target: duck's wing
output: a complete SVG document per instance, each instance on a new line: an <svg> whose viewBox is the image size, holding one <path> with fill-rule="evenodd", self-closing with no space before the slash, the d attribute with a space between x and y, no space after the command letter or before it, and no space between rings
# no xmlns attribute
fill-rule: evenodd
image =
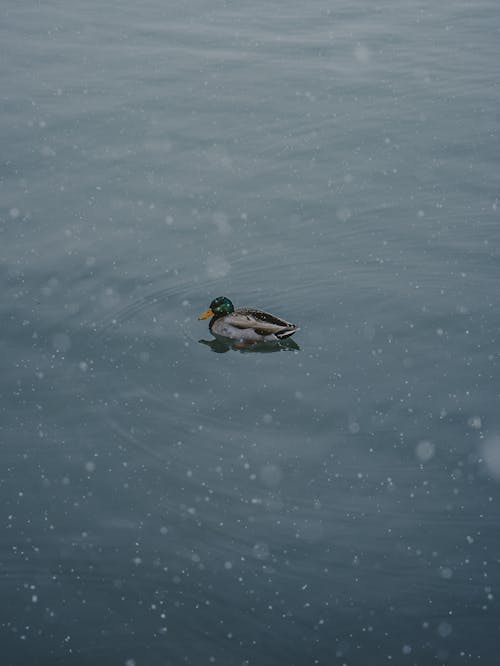
<svg viewBox="0 0 500 666"><path fill-rule="evenodd" d="M298 330L297 326L283 319L264 311L252 308L239 308L225 317L225 322L233 327L241 329L253 329L260 335L264 336L269 335L275 335L279 338L291 335Z"/></svg>

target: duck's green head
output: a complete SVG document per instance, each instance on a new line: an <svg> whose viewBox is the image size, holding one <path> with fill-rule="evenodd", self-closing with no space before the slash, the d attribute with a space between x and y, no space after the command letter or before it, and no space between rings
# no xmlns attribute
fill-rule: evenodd
<svg viewBox="0 0 500 666"><path fill-rule="evenodd" d="M222 296L218 297L212 301L209 308L202 314L197 319L202 320L212 316L217 317L221 317L231 313L235 310L233 304L227 297Z"/></svg>

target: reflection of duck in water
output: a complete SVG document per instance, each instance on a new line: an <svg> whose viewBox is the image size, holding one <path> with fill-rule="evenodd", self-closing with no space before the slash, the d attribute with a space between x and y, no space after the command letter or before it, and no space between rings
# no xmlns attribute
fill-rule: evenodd
<svg viewBox="0 0 500 666"><path fill-rule="evenodd" d="M215 353L225 353L231 350L235 350L244 353L269 353L285 351L299 351L301 347L292 339L286 339L273 344L268 342L262 343L249 342L245 343L217 336L210 340L200 339L199 343L206 345Z"/></svg>
<svg viewBox="0 0 500 666"><path fill-rule="evenodd" d="M264 311L252 308L234 308L233 303L227 298L222 296L213 300L208 309L197 318L201 320L212 317L209 323L209 330L214 335L244 343L271 342L276 342L284 340L299 330L297 326L285 320Z"/></svg>

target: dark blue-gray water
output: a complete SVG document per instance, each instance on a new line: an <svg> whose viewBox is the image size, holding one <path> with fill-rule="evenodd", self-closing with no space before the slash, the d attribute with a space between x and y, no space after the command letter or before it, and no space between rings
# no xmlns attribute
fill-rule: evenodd
<svg viewBox="0 0 500 666"><path fill-rule="evenodd" d="M500 381L499 377L500 179L500 6L497 0L430 2L310 1L234 3L211 0L125 2L4 0L0 9L0 274L2 293L0 301L0 662L6 666L167 666L452 665L497 666L500 635ZM262 307L300 325L295 348L238 349L210 344L208 326L196 318L220 294L241 305Z"/></svg>

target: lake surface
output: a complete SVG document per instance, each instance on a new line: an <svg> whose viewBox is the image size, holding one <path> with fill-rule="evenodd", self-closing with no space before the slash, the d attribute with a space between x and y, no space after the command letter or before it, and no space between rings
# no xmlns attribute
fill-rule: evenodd
<svg viewBox="0 0 500 666"><path fill-rule="evenodd" d="M226 666L497 664L500 635L500 307L499 115L500 9L498 2L254 2L44 2L5 0L0 11L1 72L0 255L0 499L1 663L7 666L166 666L216 664ZM228 296L239 306L258 306L299 324L296 347L236 348L212 344L208 326L196 318L219 294Z"/></svg>

